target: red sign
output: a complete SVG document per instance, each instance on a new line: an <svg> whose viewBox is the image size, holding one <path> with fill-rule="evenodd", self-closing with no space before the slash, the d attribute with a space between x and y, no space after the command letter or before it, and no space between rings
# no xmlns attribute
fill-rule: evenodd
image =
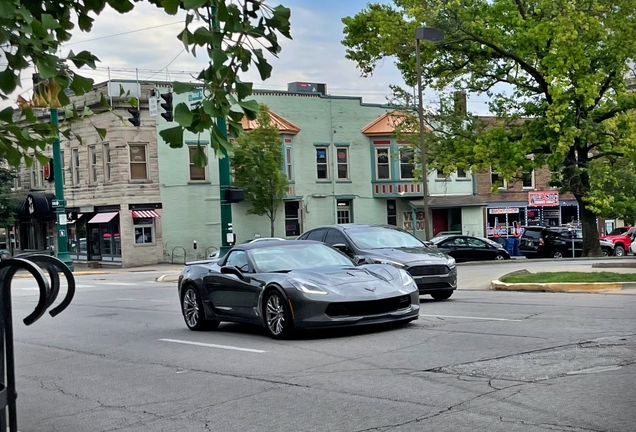
<svg viewBox="0 0 636 432"><path fill-rule="evenodd" d="M528 192L528 206L559 206L559 193L556 191L535 191L533 192Z"/></svg>
<svg viewBox="0 0 636 432"><path fill-rule="evenodd" d="M50 162L43 166L43 171L44 179L46 180L50 180L52 177L52 163L53 162L49 161Z"/></svg>

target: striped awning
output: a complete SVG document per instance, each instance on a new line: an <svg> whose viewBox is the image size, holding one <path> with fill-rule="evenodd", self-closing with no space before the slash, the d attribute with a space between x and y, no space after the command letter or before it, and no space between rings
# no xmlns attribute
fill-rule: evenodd
<svg viewBox="0 0 636 432"><path fill-rule="evenodd" d="M142 210L144 211L138 210L140 211L133 211L132 214L133 218L157 218L161 216L155 211L153 210Z"/></svg>
<svg viewBox="0 0 636 432"><path fill-rule="evenodd" d="M111 221L114 217L118 215L118 212L108 212L106 213L99 213L94 216L88 223L90 224L101 223L107 223Z"/></svg>

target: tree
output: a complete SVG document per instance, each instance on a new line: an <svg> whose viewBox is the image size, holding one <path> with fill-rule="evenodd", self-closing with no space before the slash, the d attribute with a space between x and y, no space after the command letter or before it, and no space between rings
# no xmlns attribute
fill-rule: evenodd
<svg viewBox="0 0 636 432"><path fill-rule="evenodd" d="M273 238L275 234L275 222L277 210L287 193L289 186L288 179L283 171L284 163L282 148L282 142L278 128L272 123L268 107L261 103L257 121L258 125L254 129L239 136L234 151L232 159L234 167L234 183L244 190L245 196L250 205L249 213L259 215L266 215L270 220L270 234Z"/></svg>
<svg viewBox="0 0 636 432"><path fill-rule="evenodd" d="M48 159L40 153L55 140L59 129L68 139L74 134L65 124L91 117L92 112L85 107L80 112L70 105L68 90L79 97L92 89L94 80L83 77L69 68L68 62L79 68L86 66L94 68L98 58L89 52L70 53L63 59L58 54L62 43L69 41L75 20L81 31L90 32L95 16L100 14L107 5L123 14L133 9L135 2L130 0L92 0L88 1L66 0L35 2L25 2L18 0L0 0L0 64L7 65L0 73L0 98L6 100L19 84L21 72L31 66L35 67L38 75L34 84L34 98L29 101L24 98L18 99L19 113L8 107L0 112L0 160L6 160L10 165L17 166L24 160L30 165L32 152L44 164ZM244 100L252 93L252 84L242 82L237 75L255 65L262 79L268 79L272 69L258 44L275 57L279 53L278 34L290 38L290 10L282 6L268 7L263 0L148 0L171 16L185 11L185 28L177 37L183 42L186 49L196 56L196 49L203 49L210 60L209 64L196 78L206 91L204 100L191 109L183 103L175 106L175 120L179 125L161 132L164 140L174 147L183 146L183 130L199 133L211 130L211 145L217 151L221 147L232 148L225 138L225 132L217 124L217 117L227 119L230 132L237 134L241 133L240 122L243 114L252 119L256 118L257 102ZM58 128L48 123L38 122L33 107L64 108L64 122ZM178 93L190 91L192 85L174 82L173 89ZM97 128L98 134L103 138L107 131Z"/></svg>
<svg viewBox="0 0 636 432"><path fill-rule="evenodd" d="M591 210L602 217L623 219L627 224L634 225L636 221L636 161L628 158L621 158L609 163L605 161L594 161L590 166L590 176L592 184L592 189L589 195L588 200Z"/></svg>
<svg viewBox="0 0 636 432"><path fill-rule="evenodd" d="M8 169L0 166L0 228L6 228L11 227L14 225L16 217L16 200L12 193L12 190L14 178L14 173Z"/></svg>
<svg viewBox="0 0 636 432"><path fill-rule="evenodd" d="M601 255L595 215L589 201L592 184L590 167L593 161L618 156L633 158L636 147L635 122L636 96L628 91L625 80L636 55L636 40L632 36L636 30L636 0L458 0L396 0L396 6L372 4L355 16L343 18L347 58L355 60L365 76L372 73L378 61L393 56L408 85L415 84L414 32L416 27L427 26L443 29L446 39L437 45L424 44L422 54L424 83L440 91L449 87L491 96L490 110L499 120L490 124L470 114L460 119L445 100L435 122L435 131L430 138L430 158L451 171L460 162L477 169L492 169L508 180L538 166L548 166L555 174L554 183L563 192L572 192L579 205L584 238L583 256Z"/></svg>

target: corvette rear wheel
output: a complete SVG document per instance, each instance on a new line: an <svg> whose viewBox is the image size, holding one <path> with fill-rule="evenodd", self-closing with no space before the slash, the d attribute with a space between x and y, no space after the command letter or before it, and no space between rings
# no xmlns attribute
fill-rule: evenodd
<svg viewBox="0 0 636 432"><path fill-rule="evenodd" d="M221 322L217 321L206 320L202 303L197 291L194 287L190 286L186 288L186 289L182 297L182 311L186 325L190 330L197 331L211 330L217 328Z"/></svg>
<svg viewBox="0 0 636 432"><path fill-rule="evenodd" d="M292 320L289 306L283 297L279 292L274 290L268 293L265 302L265 324L270 336L276 339L283 339L289 337L293 332L294 324Z"/></svg>

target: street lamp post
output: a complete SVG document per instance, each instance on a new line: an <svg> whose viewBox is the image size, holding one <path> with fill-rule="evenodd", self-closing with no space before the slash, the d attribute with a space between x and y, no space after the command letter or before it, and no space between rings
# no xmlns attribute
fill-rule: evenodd
<svg viewBox="0 0 636 432"><path fill-rule="evenodd" d="M422 169L423 193L423 198L425 234L425 239L430 241L431 233L430 218L428 196L427 167L427 156L424 124L423 101L422 80L420 50L420 41L431 42L437 42L443 40L444 34L442 30L435 28L422 27L424 28L417 28L415 32L416 46L417 71L418 87L418 103L419 125L419 133L421 157Z"/></svg>

